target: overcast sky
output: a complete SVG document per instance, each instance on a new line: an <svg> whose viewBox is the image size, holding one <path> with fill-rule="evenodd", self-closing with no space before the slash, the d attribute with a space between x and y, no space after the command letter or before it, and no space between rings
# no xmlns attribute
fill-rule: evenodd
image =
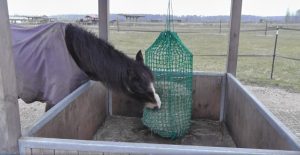
<svg viewBox="0 0 300 155"><path fill-rule="evenodd" d="M70 14L97 14L97 0L8 0L8 4L9 10L10 15L47 15ZM230 4L231 0L173 0L173 9L174 15L230 15ZM292 14L293 13L300 8L300 0L243 0L242 14L247 15L272 16L285 16L288 8ZM145 14L166 14L168 0L110 0L110 13L122 13Z"/></svg>

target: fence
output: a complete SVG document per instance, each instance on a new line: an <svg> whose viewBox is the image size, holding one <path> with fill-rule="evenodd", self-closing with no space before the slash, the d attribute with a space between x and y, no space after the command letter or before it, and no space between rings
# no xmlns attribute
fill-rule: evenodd
<svg viewBox="0 0 300 155"><path fill-rule="evenodd" d="M283 26L268 26L268 23L265 23L264 27L259 26L261 27L258 28L254 26L253 27L255 28L245 29L241 29L240 33L251 32L263 32L266 37L270 32L277 31L274 40L273 54L240 54L237 56L242 57L268 57L272 58L272 65L269 67L271 68L270 79L273 79L274 69L276 66L276 59L278 58L295 61L300 61L300 57L292 57L281 55L276 53L279 35L279 31L281 30L288 31L300 31L300 29L295 28L291 28ZM151 33L156 32L158 33L162 31L163 23L121 23L121 25L118 21L115 26L111 26L110 29L112 31L116 31L120 32L124 31L131 32L149 32ZM186 24L189 26L193 25L192 26L197 29L196 27L205 25L209 27L210 26L212 27L210 28L201 28L202 30L205 29L209 31L206 33L213 33L217 34L217 33L221 34L225 32L228 32L228 23L222 23L221 21L218 23L194 23ZM205 32L197 30L190 29L186 30L186 29L179 28L175 31L178 33L193 33L191 34L200 33L205 33ZM225 57L228 55L226 54L194 54L194 56L199 57L203 56L216 57ZM177 23L178 27L183 27L184 23ZM144 28L142 28L143 26L147 27L151 27L150 29ZM176 25L175 28L177 27Z"/></svg>

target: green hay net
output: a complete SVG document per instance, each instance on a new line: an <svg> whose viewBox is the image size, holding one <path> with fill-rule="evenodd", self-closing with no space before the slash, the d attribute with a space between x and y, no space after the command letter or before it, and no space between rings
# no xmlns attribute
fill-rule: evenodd
<svg viewBox="0 0 300 155"><path fill-rule="evenodd" d="M155 88L161 99L162 104L160 110L152 110L145 107L142 120L144 125L151 129L155 133L163 137L174 139L185 135L189 131L192 109L192 76L193 56L189 50L188 50L175 32L170 31L170 15L167 21L167 30L161 33L154 43L145 51L146 63L154 73L155 79Z"/></svg>

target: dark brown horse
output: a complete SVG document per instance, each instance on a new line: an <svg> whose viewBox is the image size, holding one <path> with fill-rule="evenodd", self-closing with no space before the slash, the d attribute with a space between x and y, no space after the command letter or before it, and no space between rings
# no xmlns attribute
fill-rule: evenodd
<svg viewBox="0 0 300 155"><path fill-rule="evenodd" d="M12 27L14 53L15 57L19 97L27 103L35 101L42 101L47 103L47 110L80 85L90 79L101 82L115 91L120 91L135 99L149 108L160 108L160 97L155 93L154 84L154 79L151 70L144 64L142 52L138 52L135 60L130 58L120 51L116 49L110 44L102 40L92 33L72 24L55 23L33 28L23 28L16 26ZM30 37L26 36L28 33L32 33Z"/></svg>

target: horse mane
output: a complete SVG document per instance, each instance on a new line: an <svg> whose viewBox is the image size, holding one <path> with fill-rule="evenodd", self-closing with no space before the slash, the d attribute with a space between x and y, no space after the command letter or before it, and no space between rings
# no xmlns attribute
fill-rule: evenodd
<svg viewBox="0 0 300 155"><path fill-rule="evenodd" d="M130 58L120 51L116 49L110 44L104 40L100 39L93 33L89 32L84 29L74 25L68 24L65 31L65 38L67 47L71 55L77 64L89 77L91 79L96 81L100 81L114 89L121 89L125 90L124 82L128 76L128 68L138 67L139 65L136 61Z"/></svg>

